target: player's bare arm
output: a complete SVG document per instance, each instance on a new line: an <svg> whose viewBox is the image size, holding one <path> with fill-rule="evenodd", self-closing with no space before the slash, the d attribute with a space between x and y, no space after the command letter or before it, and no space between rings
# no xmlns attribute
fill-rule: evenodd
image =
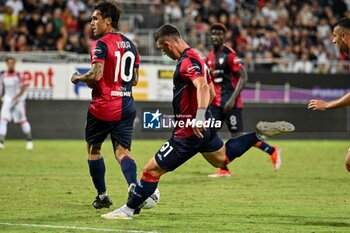
<svg viewBox="0 0 350 233"><path fill-rule="evenodd" d="M333 109L345 107L349 105L350 105L350 93L348 93L346 94L340 98L332 101L327 102L322 100L316 99L311 99L308 105L308 109L317 110L323 111L329 109Z"/></svg>
<svg viewBox="0 0 350 233"><path fill-rule="evenodd" d="M236 87L230 98L226 103L223 110L225 113L231 111L235 104L237 96L238 96L247 82L248 80L248 76L245 68L241 69L238 72L240 76Z"/></svg>
<svg viewBox="0 0 350 233"><path fill-rule="evenodd" d="M139 78L139 72L138 68L134 68L134 77L132 85L135 86L137 85Z"/></svg>
<svg viewBox="0 0 350 233"><path fill-rule="evenodd" d="M103 74L104 67L104 63L96 62L97 63L93 63L91 69L86 73L82 75L76 72L74 73L73 74L71 78L72 83L76 84L76 83L80 82L84 82L90 87L92 87L93 83L98 81L102 78Z"/></svg>
<svg viewBox="0 0 350 233"><path fill-rule="evenodd" d="M214 86L215 85L211 82L211 83L207 85L209 85L210 95L210 99L209 103L211 103L213 100L216 94Z"/></svg>
<svg viewBox="0 0 350 233"><path fill-rule="evenodd" d="M210 97L209 85L204 77L199 77L192 81L196 89L198 107L196 117L196 121L200 121L204 122L205 120L205 115L208 105L209 105ZM200 138L203 138L203 133L202 135L201 131L206 129L204 127L198 128L194 127L193 130L196 136Z"/></svg>

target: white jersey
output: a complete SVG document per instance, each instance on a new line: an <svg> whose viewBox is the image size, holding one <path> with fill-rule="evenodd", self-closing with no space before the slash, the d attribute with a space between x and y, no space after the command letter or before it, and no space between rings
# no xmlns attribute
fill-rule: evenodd
<svg viewBox="0 0 350 233"><path fill-rule="evenodd" d="M16 123L22 123L27 121L25 107L25 99L26 97L24 93L17 101L13 102L13 98L19 93L20 93L21 89L24 84L19 74L15 72L11 73L6 72L1 75L1 82L2 86L1 89L3 93L3 102L1 108L1 112L0 116L1 120L4 120L9 122L13 120Z"/></svg>
<svg viewBox="0 0 350 233"><path fill-rule="evenodd" d="M23 85L24 85L23 80L20 76L19 73L15 72L11 73L6 72L1 75L2 85L3 85L2 90L4 92L3 99L6 100L11 100L20 92ZM25 100L25 93L18 99L21 100Z"/></svg>

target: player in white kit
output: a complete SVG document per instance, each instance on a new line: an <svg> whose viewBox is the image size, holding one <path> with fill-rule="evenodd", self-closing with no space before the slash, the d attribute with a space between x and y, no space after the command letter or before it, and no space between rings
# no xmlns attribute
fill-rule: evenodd
<svg viewBox="0 0 350 233"><path fill-rule="evenodd" d="M19 123L23 132L26 136L27 141L26 145L26 149L30 150L33 149L33 144L32 140L31 127L28 121L26 116L25 105L26 94L25 93L26 87L23 82L23 80L15 69L16 60L12 57L8 57L6 60L7 67L7 71L1 74L0 78L2 85L2 93L3 93L0 122L0 149L4 149L4 142L7 132L7 126L9 122Z"/></svg>

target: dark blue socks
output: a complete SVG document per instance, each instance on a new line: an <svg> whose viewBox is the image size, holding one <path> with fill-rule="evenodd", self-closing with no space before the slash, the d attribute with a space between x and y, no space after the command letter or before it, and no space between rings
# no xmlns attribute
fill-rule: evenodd
<svg viewBox="0 0 350 233"><path fill-rule="evenodd" d="M120 165L125 178L129 186L132 183L137 183L137 169L135 161L130 157L128 156L124 156L121 161Z"/></svg>
<svg viewBox="0 0 350 233"><path fill-rule="evenodd" d="M105 165L103 157L99 158L101 159L95 160L88 160L88 163L91 177L95 187L97 190L99 195L100 194L106 192L105 177Z"/></svg>
<svg viewBox="0 0 350 233"><path fill-rule="evenodd" d="M157 187L158 183L159 182L146 182L145 180L141 179L139 184L138 184L133 192L132 197L128 200L127 205L129 207L133 209L135 209L139 207L149 196L153 194Z"/></svg>
<svg viewBox="0 0 350 233"><path fill-rule="evenodd" d="M263 141L261 141L257 143L256 142L255 147L256 147L266 152L271 155L274 151L275 150L274 147L270 146L270 145Z"/></svg>
<svg viewBox="0 0 350 233"><path fill-rule="evenodd" d="M242 155L259 141L260 141L255 132L251 132L253 133L248 133L238 137L229 139L225 144L226 150L226 155L230 161L234 160L236 158L241 156Z"/></svg>

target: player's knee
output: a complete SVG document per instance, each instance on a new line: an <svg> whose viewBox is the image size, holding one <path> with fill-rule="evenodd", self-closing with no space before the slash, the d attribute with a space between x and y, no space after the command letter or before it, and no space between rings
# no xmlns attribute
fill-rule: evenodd
<svg viewBox="0 0 350 233"><path fill-rule="evenodd" d="M88 152L89 160L97 160L101 158L101 144L94 144L92 145L88 145Z"/></svg>
<svg viewBox="0 0 350 233"><path fill-rule="evenodd" d="M119 161L117 162L121 162L122 160L125 156L129 156L130 158L129 151L129 150L119 145L116 149L115 152L115 158Z"/></svg>

